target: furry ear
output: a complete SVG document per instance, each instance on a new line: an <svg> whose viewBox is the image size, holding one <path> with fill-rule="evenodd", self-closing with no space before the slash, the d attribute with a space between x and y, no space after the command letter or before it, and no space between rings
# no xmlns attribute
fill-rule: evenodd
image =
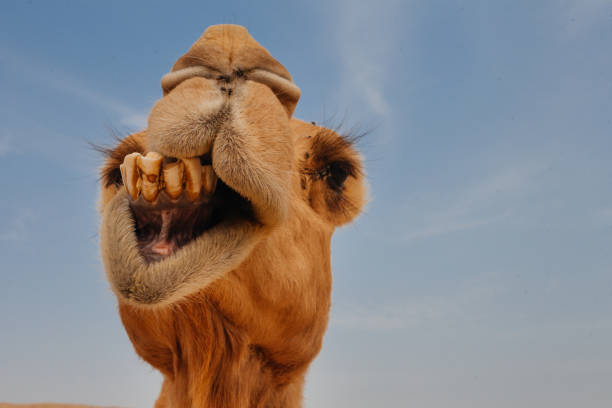
<svg viewBox="0 0 612 408"><path fill-rule="evenodd" d="M353 146L353 141L348 137L342 137L332 130L312 126L317 130L314 136L308 138L307 150L300 164L302 190L312 208L329 222L337 226L345 224L351 221L360 214L367 200L367 184L363 168L362 157Z"/></svg>
<svg viewBox="0 0 612 408"><path fill-rule="evenodd" d="M309 194L309 201L314 210L329 222L337 226L343 225L348 223L355 219L361 212L367 200L367 190L364 178L360 175L348 176L339 189L337 182L333 181L335 177L332 172L330 175L321 177L311 182ZM345 178L344 174L340 176Z"/></svg>

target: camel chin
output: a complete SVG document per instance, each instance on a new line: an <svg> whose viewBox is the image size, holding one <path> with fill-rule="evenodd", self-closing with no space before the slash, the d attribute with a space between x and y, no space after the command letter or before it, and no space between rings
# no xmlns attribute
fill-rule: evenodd
<svg viewBox="0 0 612 408"><path fill-rule="evenodd" d="M116 146L105 150L106 160L102 170L100 244L107 278L118 300L121 319L137 354L163 374L164 382L155 407L300 407L305 371L320 350L328 319L331 294L331 237L336 227L352 221L364 206L367 191L362 159L351 139L332 130L292 117L301 92L286 69L238 25L211 26L162 79L162 96L150 112L147 128L122 139Z"/></svg>

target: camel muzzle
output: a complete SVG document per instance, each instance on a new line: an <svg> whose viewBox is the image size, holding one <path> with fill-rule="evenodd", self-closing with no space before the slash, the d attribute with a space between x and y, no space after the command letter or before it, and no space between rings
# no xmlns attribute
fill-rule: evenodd
<svg viewBox="0 0 612 408"><path fill-rule="evenodd" d="M151 110L143 139L144 153L127 154L120 168L124 189L109 204L104 212L101 239L107 274L115 293L131 302L149 305L166 304L204 287L218 277L236 267L269 232L288 220L294 170L294 143L290 125L291 115L299 97L299 89L294 85L288 72L243 30L236 30L238 36L229 42L222 29L213 27L176 63L171 72L162 79L164 95Z"/></svg>
<svg viewBox="0 0 612 408"><path fill-rule="evenodd" d="M124 186L130 197L130 206L135 223L135 233L137 237L140 255L149 263L158 261L170 255L222 221L227 219L255 221L250 203L217 178L208 156L185 159L167 158L156 152L149 152L146 156L136 153L128 154L120 167Z"/></svg>

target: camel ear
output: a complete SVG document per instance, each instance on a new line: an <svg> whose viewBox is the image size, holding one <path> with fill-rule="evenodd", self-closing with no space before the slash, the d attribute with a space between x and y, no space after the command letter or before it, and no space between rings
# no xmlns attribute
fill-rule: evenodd
<svg viewBox="0 0 612 408"><path fill-rule="evenodd" d="M300 89L294 84L288 71L241 26L233 25L218 25L209 27L203 34L192 46L187 53L178 59L171 71L162 78L162 89L165 95L184 80L197 76L218 80L228 83L245 79L262 83L270 88L284 107L289 117L292 116L300 96Z"/></svg>
<svg viewBox="0 0 612 408"><path fill-rule="evenodd" d="M338 226L351 222L360 214L368 199L367 184L362 157L355 148L351 137L342 137L332 130L303 123L294 119L292 123L294 131L299 135L306 145L306 150L300 161L301 189L305 200L320 216L333 225Z"/></svg>

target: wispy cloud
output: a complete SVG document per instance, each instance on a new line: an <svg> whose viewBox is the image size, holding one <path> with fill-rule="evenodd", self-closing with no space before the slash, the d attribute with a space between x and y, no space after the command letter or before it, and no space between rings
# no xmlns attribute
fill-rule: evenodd
<svg viewBox="0 0 612 408"><path fill-rule="evenodd" d="M12 151L11 138L7 135L0 135L0 157L2 157L8 154Z"/></svg>
<svg viewBox="0 0 612 408"><path fill-rule="evenodd" d="M488 277L474 280L466 283L452 292L436 295L421 295L403 299L384 302L380 304L336 304L332 310L331 325L338 328L373 331L388 331L419 327L431 323L438 324L442 321L474 320L483 317L487 312L487 308L482 306L489 303L504 290L504 286L496 282L494 278Z"/></svg>
<svg viewBox="0 0 612 408"><path fill-rule="evenodd" d="M117 115L121 124L141 128L144 123L146 127L146 115L142 109L135 109L120 101L106 95L87 82L80 79L75 75L43 61L17 53L4 45L0 43L0 61L5 69L10 69L14 74L29 78L52 90L66 94L86 103L99 108L110 114Z"/></svg>
<svg viewBox="0 0 612 408"><path fill-rule="evenodd" d="M404 238L408 241L413 241L460 231L478 228L504 219L512 215L521 198L533 188L537 176L546 166L540 163L526 163L500 169L495 173L486 177L473 185L466 186L454 192L445 193L441 196L432 197L419 204L417 208L406 208L405 214L417 214L409 219Z"/></svg>
<svg viewBox="0 0 612 408"><path fill-rule="evenodd" d="M120 120L121 125L125 126L131 129L143 129L147 127L148 115L145 111L141 113L136 113L128 115L124 117Z"/></svg>
<svg viewBox="0 0 612 408"><path fill-rule="evenodd" d="M20 208L8 219L3 223L4 225L0 231L0 241L9 241L11 242L22 241L26 239L28 232L30 226L34 220L34 215L32 211L26 208Z"/></svg>
<svg viewBox="0 0 612 408"><path fill-rule="evenodd" d="M398 46L403 36L396 32L402 27L397 21L406 21L402 18L408 13L402 13L406 2L396 1L386 1L378 7L373 8L371 4L344 1L339 3L339 8L334 15L333 22L336 32L336 45L340 58L343 82L341 91L350 98L356 98L364 103L369 111L375 115L385 117L391 114L391 104L383 89L390 84L386 79L391 77L393 61Z"/></svg>
<svg viewBox="0 0 612 408"><path fill-rule="evenodd" d="M495 216L487 217L467 217L463 218L459 217L454 217L450 214L446 213L435 214L431 223L414 230L409 231L405 238L409 241L413 241L447 234L460 231L473 229L493 223L507 217L510 213L503 213Z"/></svg>
<svg viewBox="0 0 612 408"><path fill-rule="evenodd" d="M373 330L394 330L404 328L412 320L418 317L404 305L380 305L376 307L361 305L336 305L332 310L331 326L350 329Z"/></svg>
<svg viewBox="0 0 612 408"><path fill-rule="evenodd" d="M612 225L612 207L610 208L603 208L596 212L595 220L598 224L602 224L607 227Z"/></svg>
<svg viewBox="0 0 612 408"><path fill-rule="evenodd" d="M585 30L593 27L602 22L609 22L612 12L612 2L608 0L569 0L566 4L561 15L567 33L571 35L576 35Z"/></svg>

